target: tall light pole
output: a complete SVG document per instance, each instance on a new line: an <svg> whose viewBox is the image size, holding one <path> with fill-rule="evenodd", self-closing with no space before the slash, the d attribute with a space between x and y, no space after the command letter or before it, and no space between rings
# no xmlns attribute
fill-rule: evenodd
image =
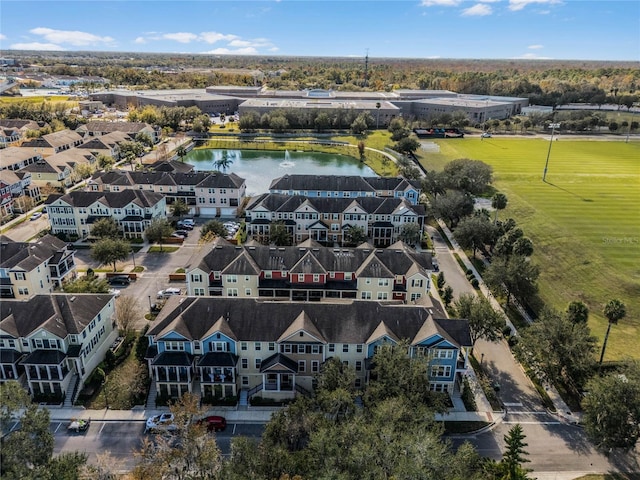
<svg viewBox="0 0 640 480"><path fill-rule="evenodd" d="M555 129L560 127L560 123L552 123L549 125L552 129L550 141L550 142L546 159L546 161L543 174L543 181L545 181L548 168L549 159L553 140Z"/></svg>

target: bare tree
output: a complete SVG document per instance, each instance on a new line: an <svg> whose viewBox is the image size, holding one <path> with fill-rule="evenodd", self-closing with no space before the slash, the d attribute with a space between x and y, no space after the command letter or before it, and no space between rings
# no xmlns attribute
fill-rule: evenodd
<svg viewBox="0 0 640 480"><path fill-rule="evenodd" d="M119 329L127 333L133 330L136 322L142 317L142 313L135 297L128 295L120 295L116 301L116 321Z"/></svg>

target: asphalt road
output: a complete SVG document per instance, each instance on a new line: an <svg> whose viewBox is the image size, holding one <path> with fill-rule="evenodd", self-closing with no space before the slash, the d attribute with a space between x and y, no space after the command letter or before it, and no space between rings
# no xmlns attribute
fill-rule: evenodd
<svg viewBox="0 0 640 480"><path fill-rule="evenodd" d="M49 223L47 215L45 213L35 221L27 220L13 227L4 234L14 241L19 242L25 242L36 236L41 231L49 228Z"/></svg>
<svg viewBox="0 0 640 480"><path fill-rule="evenodd" d="M144 434L145 425L143 421L105 421L93 420L87 432L83 433L67 432L67 423L57 422L51 422L50 430L54 436L54 455L64 452L77 451L87 453L89 464L98 464L100 456L110 455L109 465L117 471L131 470L136 463L134 453L141 448L144 438L153 438L154 434ZM215 433L217 443L223 455L229 455L232 438L240 436L259 439L264 431L264 424L244 423L229 423L224 431Z"/></svg>

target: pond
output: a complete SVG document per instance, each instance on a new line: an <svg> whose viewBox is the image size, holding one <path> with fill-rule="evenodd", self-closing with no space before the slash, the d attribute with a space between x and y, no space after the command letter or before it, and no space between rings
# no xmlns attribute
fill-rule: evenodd
<svg viewBox="0 0 640 480"><path fill-rule="evenodd" d="M371 176L377 176L373 170L355 158L342 155L311 152L285 151L198 149L190 152L185 156L184 161L195 166L196 170L226 170L216 167L225 155L228 162L227 173L232 172L245 179L247 187L247 195L254 195L267 192L273 179L289 174L346 175Z"/></svg>

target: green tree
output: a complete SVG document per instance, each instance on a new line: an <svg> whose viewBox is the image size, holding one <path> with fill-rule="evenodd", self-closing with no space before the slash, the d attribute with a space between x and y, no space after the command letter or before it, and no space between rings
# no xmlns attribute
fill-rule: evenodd
<svg viewBox="0 0 640 480"><path fill-rule="evenodd" d="M276 133L282 133L290 128L289 122L285 116L281 115L271 115L269 122L269 127Z"/></svg>
<svg viewBox="0 0 640 480"><path fill-rule="evenodd" d="M350 128L351 132L355 135L361 135L366 133L369 127L367 120L368 114L362 113L356 117L354 121L351 123Z"/></svg>
<svg viewBox="0 0 640 480"><path fill-rule="evenodd" d="M190 209L188 205L183 201L181 200L177 200L172 204L170 208L171 214L174 217L178 217L179 219L184 215L188 214Z"/></svg>
<svg viewBox="0 0 640 480"><path fill-rule="evenodd" d="M404 137L394 144L393 149L401 153L409 153L414 154L420 147L420 142L416 138L412 137Z"/></svg>
<svg viewBox="0 0 640 480"><path fill-rule="evenodd" d="M318 385L315 391L316 401L321 411L328 415L334 422L345 418L350 414L354 414L354 404L356 392L354 386L356 377L355 370L344 365L338 357L332 357L325 362L322 367L322 372L318 377Z"/></svg>
<svg viewBox="0 0 640 480"><path fill-rule="evenodd" d="M445 179L441 172L437 172L433 170L426 172L422 182L422 191L430 195L432 202L436 200L438 195L444 194L446 192L446 188Z"/></svg>
<svg viewBox="0 0 640 480"><path fill-rule="evenodd" d="M478 249L483 250L486 245L493 242L496 234L495 227L487 216L483 215L471 215L461 219L454 231L454 237L461 247L467 249L472 248L474 258Z"/></svg>
<svg viewBox="0 0 640 480"><path fill-rule="evenodd" d="M522 464L530 462L527 457L528 453L525 449L528 445L524 441L526 437L523 432L520 424L515 424L504 437L506 448L501 462L504 467L504 480L524 480L528 479L527 470L522 467Z"/></svg>
<svg viewBox="0 0 640 480"><path fill-rule="evenodd" d="M485 270L483 276L487 284L504 292L507 305L510 303L512 294L523 300L537 291L537 280L539 276L539 267L531 263L526 257L515 255L508 258L500 257L495 258Z"/></svg>
<svg viewBox="0 0 640 480"><path fill-rule="evenodd" d="M358 245L362 243L367 241L367 234L364 228L359 226L349 226L344 232L345 239L347 244L354 245Z"/></svg>
<svg viewBox="0 0 640 480"><path fill-rule="evenodd" d="M179 145L176 149L176 153L182 162L184 162L184 158L186 154L187 153L185 148L183 145Z"/></svg>
<svg viewBox="0 0 640 480"><path fill-rule="evenodd" d="M443 289L446 283L444 273L442 271L438 273L436 280L436 285L438 289L439 290Z"/></svg>
<svg viewBox="0 0 640 480"><path fill-rule="evenodd" d="M126 241L121 239L104 238L94 243L91 248L91 257L102 264L111 264L115 273L117 270L117 262L125 260L131 252L130 244Z"/></svg>
<svg viewBox="0 0 640 480"><path fill-rule="evenodd" d="M604 357L608 339L610 331L612 325L617 325L618 321L626 316L626 307L624 303L617 299L611 299L605 306L604 310L604 314L608 321L608 327L606 332L600 357L599 364L602 365Z"/></svg>
<svg viewBox="0 0 640 480"><path fill-rule="evenodd" d="M402 226L399 236L399 239L408 244L413 246L419 242L421 238L421 226L417 223L407 223Z"/></svg>
<svg viewBox="0 0 640 480"><path fill-rule="evenodd" d="M530 257L533 253L534 250L533 243L528 237L521 237L516 240L513 244L513 253L515 256Z"/></svg>
<svg viewBox="0 0 640 480"><path fill-rule="evenodd" d="M445 307L449 307L453 299L453 290L451 286L448 285L444 287L441 297L445 305Z"/></svg>
<svg viewBox="0 0 640 480"><path fill-rule="evenodd" d="M324 131L330 128L331 124L331 120L328 114L324 112L320 112L316 117L314 121L314 126L317 131L320 132Z"/></svg>
<svg viewBox="0 0 640 480"><path fill-rule="evenodd" d="M150 134L145 132L139 132L135 137L135 141L144 146L151 148L153 147L153 140Z"/></svg>
<svg viewBox="0 0 640 480"><path fill-rule="evenodd" d="M444 168L443 173L447 179L448 187L461 190L476 195L485 192L492 182L493 176L493 170L491 166L479 160L462 159L458 159L447 163Z"/></svg>
<svg viewBox="0 0 640 480"><path fill-rule="evenodd" d="M107 281L94 276L88 276L79 277L74 280L64 283L63 290L66 293L108 293L109 289L109 285Z"/></svg>
<svg viewBox="0 0 640 480"><path fill-rule="evenodd" d="M589 314L589 310L586 304L581 301L571 301L568 306L566 312L567 319L574 325L582 324L586 325L588 321Z"/></svg>
<svg viewBox="0 0 640 480"><path fill-rule="evenodd" d="M498 192L492 198L492 206L495 210L494 224L497 223L498 217L498 212L503 209L507 208L508 200L505 194Z"/></svg>
<svg viewBox="0 0 640 480"><path fill-rule="evenodd" d="M640 437L640 365L635 361L621 371L601 376L595 376L588 383L586 387L588 394L582 402L584 413L583 421L587 435L600 450L609 451L614 448L619 448L629 451L635 447Z"/></svg>
<svg viewBox="0 0 640 480"><path fill-rule="evenodd" d="M492 307L488 300L483 296L479 296L469 293L462 293L454 303L456 311L457 317L468 320L470 330L472 345L474 345L480 338L491 342L495 342L501 338L502 332L506 324L504 317Z"/></svg>
<svg viewBox="0 0 640 480"><path fill-rule="evenodd" d="M120 230L115 220L109 216L105 218L101 218L95 222L91 228L91 235L99 239L103 239L108 238L112 239L120 237Z"/></svg>
<svg viewBox="0 0 640 480"><path fill-rule="evenodd" d="M28 404L19 416L20 428L3 438L0 454L0 478L8 480L38 480L46 477L47 468L53 452L53 436L49 430L50 419L49 411L34 404Z"/></svg>
<svg viewBox="0 0 640 480"><path fill-rule="evenodd" d="M83 473L88 457L86 453L76 452L64 452L55 457L50 459L49 463L46 469L46 480L82 480L84 477Z"/></svg>
<svg viewBox="0 0 640 480"><path fill-rule="evenodd" d="M201 234L201 239L205 239L208 241L209 238L214 239L212 238L218 237L225 238L228 236L228 232L226 228L223 223L217 220L209 220L202 226L200 236Z"/></svg>
<svg viewBox="0 0 640 480"><path fill-rule="evenodd" d="M462 218L473 213L474 205L473 198L469 195L456 190L447 190L444 194L440 195L433 202L433 210L435 216L448 222L450 227L454 228Z"/></svg>
<svg viewBox="0 0 640 480"><path fill-rule="evenodd" d="M550 383L561 383L573 387L576 392L580 390L593 373L595 366L596 339L591 334L586 324L573 324L567 315L562 315L553 310L545 309L540 314L538 319L520 333L519 340L515 350L518 356L535 371L538 376Z"/></svg>
<svg viewBox="0 0 640 480"><path fill-rule="evenodd" d="M292 236L283 221L277 222L272 222L270 226L270 230L269 234L270 242L278 246L287 246L292 245Z"/></svg>
<svg viewBox="0 0 640 480"><path fill-rule="evenodd" d="M153 220L147 228L144 233L148 241L152 243L160 243L161 249L162 252L162 240L170 235L174 231L170 223L166 219L162 218Z"/></svg>
<svg viewBox="0 0 640 480"><path fill-rule="evenodd" d="M9 428L10 424L16 420L20 411L24 409L31 404L31 400L27 390L18 382L13 380L10 380L0 384L0 431L4 431Z"/></svg>
<svg viewBox="0 0 640 480"><path fill-rule="evenodd" d="M133 164L136 159L144 153L144 147L142 143L135 141L123 141L118 144L119 149L121 158L124 158L131 166L132 171L133 169Z"/></svg>

